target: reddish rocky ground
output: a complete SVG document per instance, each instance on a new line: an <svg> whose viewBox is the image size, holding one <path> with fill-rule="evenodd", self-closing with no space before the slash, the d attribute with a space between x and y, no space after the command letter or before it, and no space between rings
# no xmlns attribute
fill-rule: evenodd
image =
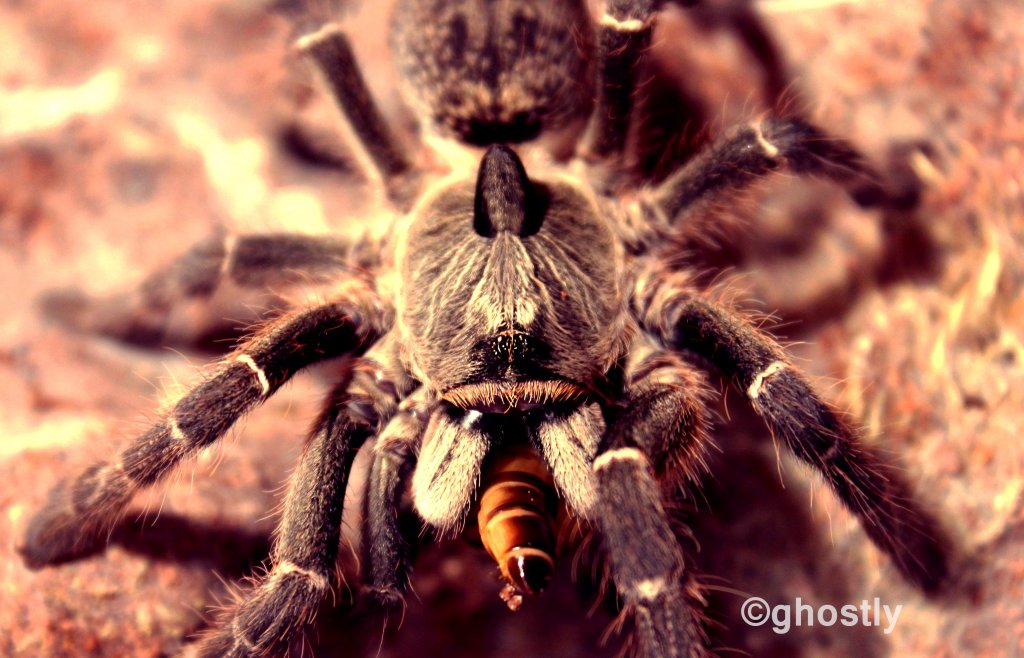
<svg viewBox="0 0 1024 658"><path fill-rule="evenodd" d="M852 520L802 466L776 453L734 395L718 431L714 474L686 517L695 534L695 560L708 586L714 646L761 656L1002 656L1024 654L1024 308L1024 192L1024 5L987 0L906 2L765 0L755 3L789 63L790 97L801 97L817 120L882 161L893 143L924 144L910 162L928 186L919 210L884 220L853 205L834 189L782 179L737 212L749 216L747 233L723 239L739 276L758 308L776 311L794 353L828 396L856 416L869 438L901 454L923 500L941 512L960 548L951 592L930 601L901 581ZM330 113L288 47L298 30L323 19L328 2L308 11L250 0L144 2L0 2L0 393L0 654L12 656L160 656L178 651L267 554L278 494L324 391L325 370L297 380L247 420L225 444L141 500L106 552L59 568L29 572L14 552L28 519L54 484L114 450L152 419L160 400L214 356L208 351L182 348L215 312L241 319L247 308L224 298L216 309L181 309L172 326L173 349L146 349L69 331L45 319L36 303L47 290L74 287L98 294L127 289L201 239L222 231L359 231L382 207L372 186L355 174L342 151L332 167L314 166L296 155L295 128L331 133ZM611 617L588 590L563 569L552 592L511 615L499 600L492 570L482 554L459 543L423 552L402 630L381 635L379 625L351 618L344 592L335 610L326 604L307 655L454 656L614 656L621 641L598 642ZM710 107L707 132L759 112L757 69L727 32L698 30L688 15L676 11L664 19L655 53L669 80ZM783 635L742 624L738 608L748 594L785 602L841 605L874 599L904 608L893 633L871 628L799 628ZM346 14L372 86L394 121L409 125L392 83L381 9Z"/></svg>

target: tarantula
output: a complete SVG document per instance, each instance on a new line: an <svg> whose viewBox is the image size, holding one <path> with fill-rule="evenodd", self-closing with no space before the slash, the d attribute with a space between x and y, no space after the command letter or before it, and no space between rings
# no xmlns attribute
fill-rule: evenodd
<svg viewBox="0 0 1024 658"><path fill-rule="evenodd" d="M357 449L375 437L365 500L363 594L381 605L400 605L409 579L409 542L399 517L407 489L422 521L443 533L460 529L477 508L484 544L501 566L510 605L543 590L554 568L553 509L563 504L574 517L591 521L602 538L610 581L636 623L638 651L645 656L703 655L704 635L680 546L665 509L681 483L699 479L709 439L708 387L691 357L723 374L791 451L816 469L906 578L930 592L947 576L947 552L940 523L916 502L898 467L861 439L848 421L817 394L772 337L695 287L668 239L707 204L725 202L754 181L778 169L836 180L863 204L884 204L886 189L853 147L800 119L771 117L740 128L655 186L622 190L622 161L636 84L656 16L652 1L609 0L600 21L593 21L585 2L398 0L391 29L400 76L428 130L446 133L461 144L485 148L474 172L461 170L429 187L368 94L344 33L329 26L299 44L328 84L367 163L384 183L400 214L386 237L361 241L282 235L243 236L200 245L149 281L134 297L129 325L144 328L178 297L207 295L225 278L254 287L299 276L336 281L331 298L316 307L292 310L257 330L121 454L60 487L30 522L22 551L30 566L68 560L104 534L138 489L155 484L183 460L222 437L241 416L272 395L295 373L316 362L345 355L353 359L326 402L291 479L269 571L199 647L209 656L265 655L286 649L334 583L346 486ZM589 116L589 124L572 160L526 166L512 147Z"/></svg>

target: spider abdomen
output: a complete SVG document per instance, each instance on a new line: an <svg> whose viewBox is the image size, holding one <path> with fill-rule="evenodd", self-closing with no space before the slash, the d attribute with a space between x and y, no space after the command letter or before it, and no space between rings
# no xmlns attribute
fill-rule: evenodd
<svg viewBox="0 0 1024 658"><path fill-rule="evenodd" d="M395 8L392 26L392 44L407 97L430 119L428 123L472 145L523 142L589 113L594 85L592 59L595 38L586 3L578 1L552 3L535 0L507 0L500 2L473 0L402 0Z"/></svg>

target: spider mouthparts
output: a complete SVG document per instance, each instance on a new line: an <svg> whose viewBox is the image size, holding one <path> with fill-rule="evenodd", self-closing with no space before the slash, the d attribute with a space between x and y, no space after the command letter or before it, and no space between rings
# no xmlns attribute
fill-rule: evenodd
<svg viewBox="0 0 1024 658"><path fill-rule="evenodd" d="M519 591L531 596L536 596L543 592L550 582L554 569L554 564L550 556L538 549L526 547L517 547L508 555L502 570L506 572L513 586Z"/></svg>
<svg viewBox="0 0 1024 658"><path fill-rule="evenodd" d="M459 386L444 393L442 398L455 406L464 409L471 409L487 413L505 413L515 410L523 411L547 404L575 400L585 396L587 391L570 381L551 381L499 382L486 382Z"/></svg>

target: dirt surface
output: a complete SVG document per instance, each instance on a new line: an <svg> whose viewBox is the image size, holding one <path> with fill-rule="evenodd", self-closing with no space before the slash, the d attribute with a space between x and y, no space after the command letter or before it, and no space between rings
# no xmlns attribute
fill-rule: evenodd
<svg viewBox="0 0 1024 658"><path fill-rule="evenodd" d="M280 490L326 389L330 367L299 378L246 420L223 445L140 499L103 554L32 573L14 552L27 521L52 486L121 447L223 347L188 348L220 317L244 320L262 300L225 296L214 305L177 310L164 348L145 348L68 330L46 319L37 302L49 291L73 287L96 295L126 290L201 239L231 231L357 232L379 218L381 194L357 174L343 148L308 157L295 135L308 130L332 144L331 111L290 49L291 39L332 11L348 21L371 86L392 122L409 127L389 69L382 7L353 12L242 0L142 2L7 1L0 4L0 420L0 656L163 656L181 650L267 556ZM786 63L787 98L810 107L813 118L883 163L902 144L926 188L918 209L887 218L859 209L833 188L782 178L731 211L746 218L744 232L723 237L713 256L728 260L753 307L776 312L777 330L826 396L851 412L869 437L900 456L923 501L938 511L958 543L957 571L947 594L929 600L906 584L810 472L775 450L735 394L721 410L713 475L682 516L695 535L687 547L708 589L713 647L758 656L1024 656L1024 285L1024 4L991 0L915 0L907 2L764 0L753 4L778 42ZM423 551L402 628L382 633L380 622L351 614L347 591L322 611L306 656L612 656L622 638L599 642L614 615L586 582L572 585L568 558L551 592L513 615L503 608L492 568L481 552L460 542ZM759 71L728 31L699 29L695 18L674 9L663 18L654 55L676 94L700 99L708 110L700 123L704 137L763 112ZM904 606L891 634L881 628L801 627L784 634L743 624L739 605L751 594L775 603L858 604L864 600Z"/></svg>

